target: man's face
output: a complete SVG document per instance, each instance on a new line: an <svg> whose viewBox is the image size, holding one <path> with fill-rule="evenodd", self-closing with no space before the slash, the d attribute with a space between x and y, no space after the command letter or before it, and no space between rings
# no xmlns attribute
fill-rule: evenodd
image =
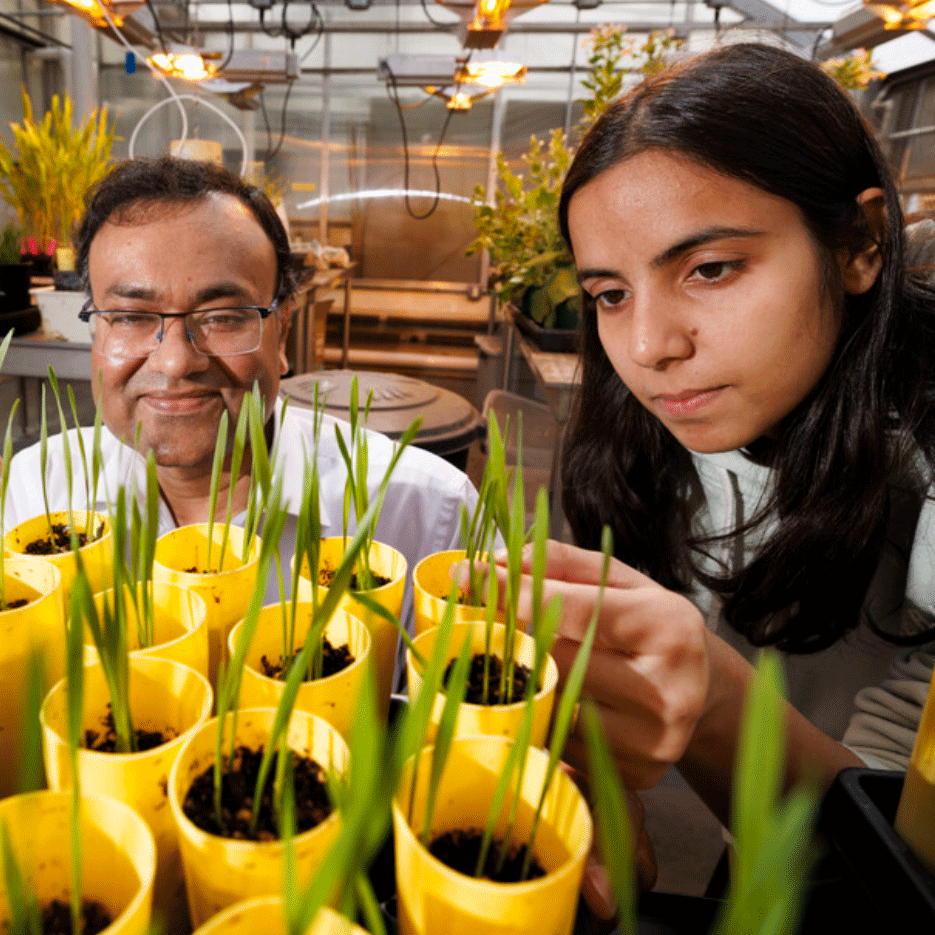
<svg viewBox="0 0 935 935"><path fill-rule="evenodd" d="M216 193L195 204L167 205L133 215L129 223L105 222L90 245L87 270L95 309L132 309L178 313L219 306L271 306L278 278L274 246L247 207L230 195ZM104 424L117 436L132 444L139 424L141 453L154 450L157 466L210 471L222 411L227 411L231 427L237 422L244 396L257 380L269 413L277 393L280 376L287 372L284 345L288 311L285 307L263 320L261 346L251 353L221 358L203 355L190 344L182 319L167 319L163 341L144 359L119 360L107 358L95 344L92 350L92 381L95 400L102 403Z"/></svg>

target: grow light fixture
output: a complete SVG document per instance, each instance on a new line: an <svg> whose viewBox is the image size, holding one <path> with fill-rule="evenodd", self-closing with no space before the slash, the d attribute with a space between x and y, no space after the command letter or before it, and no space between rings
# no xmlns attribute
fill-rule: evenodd
<svg viewBox="0 0 935 935"><path fill-rule="evenodd" d="M469 49L484 49L496 47L510 20L516 16L542 4L547 0L437 0L437 2L459 15L464 23L461 39L463 47Z"/></svg>
<svg viewBox="0 0 935 935"><path fill-rule="evenodd" d="M110 24L104 11L106 7L106 13L117 27L122 26L124 17L144 6L144 0L52 0L62 4L80 15L98 28L108 28Z"/></svg>
<svg viewBox="0 0 935 935"><path fill-rule="evenodd" d="M492 89L496 89L507 83L522 83L525 79L527 67L520 63L506 62L493 59L474 61L468 61L459 67L455 73L455 80L462 84L475 84Z"/></svg>
<svg viewBox="0 0 935 935"><path fill-rule="evenodd" d="M191 47L181 46L173 46L165 51L155 53L147 59L148 63L168 77L172 77L192 81L204 81L217 75L218 65L210 59L216 59L220 57L219 53L206 53Z"/></svg>
<svg viewBox="0 0 935 935"><path fill-rule="evenodd" d="M865 6L879 14L883 21L885 30L914 30L925 29L935 16L935 0L906 0L906 2L869 2L865 0Z"/></svg>

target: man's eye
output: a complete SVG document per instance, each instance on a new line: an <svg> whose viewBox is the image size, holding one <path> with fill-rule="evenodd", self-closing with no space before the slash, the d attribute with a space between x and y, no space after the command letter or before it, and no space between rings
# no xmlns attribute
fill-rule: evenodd
<svg viewBox="0 0 935 935"><path fill-rule="evenodd" d="M116 311L106 313L104 317L110 327L114 328L131 329L145 329L153 327L153 323L159 319L147 313L142 313L130 311Z"/></svg>
<svg viewBox="0 0 935 935"><path fill-rule="evenodd" d="M223 309L201 313L197 318L198 326L205 329L218 330L231 330L240 328L252 320L252 312L233 309Z"/></svg>

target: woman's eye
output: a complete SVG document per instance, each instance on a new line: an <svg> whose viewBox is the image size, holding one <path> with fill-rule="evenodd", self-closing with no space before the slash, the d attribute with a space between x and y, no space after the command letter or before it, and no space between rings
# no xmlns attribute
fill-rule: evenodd
<svg viewBox="0 0 935 935"><path fill-rule="evenodd" d="M725 278L737 270L742 266L742 261L715 261L703 263L694 268L690 278L696 277L705 282L717 282Z"/></svg>
<svg viewBox="0 0 935 935"><path fill-rule="evenodd" d="M594 300L597 306L601 308L613 308L618 306L626 300L627 296L627 291L620 289L613 289L601 292L594 296Z"/></svg>

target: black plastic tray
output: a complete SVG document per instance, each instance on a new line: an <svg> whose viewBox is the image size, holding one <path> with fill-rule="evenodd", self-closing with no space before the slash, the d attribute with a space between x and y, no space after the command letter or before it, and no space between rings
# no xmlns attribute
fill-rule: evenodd
<svg viewBox="0 0 935 935"><path fill-rule="evenodd" d="M541 351L574 353L577 349L577 330L571 329L543 328L527 315L518 311L513 318L515 324L531 342Z"/></svg>
<svg viewBox="0 0 935 935"><path fill-rule="evenodd" d="M823 804L818 831L854 877L858 888L887 921L890 931L911 931L922 923L935 924L935 879L894 831L893 823L904 779L904 773L855 767L844 770L838 775Z"/></svg>

